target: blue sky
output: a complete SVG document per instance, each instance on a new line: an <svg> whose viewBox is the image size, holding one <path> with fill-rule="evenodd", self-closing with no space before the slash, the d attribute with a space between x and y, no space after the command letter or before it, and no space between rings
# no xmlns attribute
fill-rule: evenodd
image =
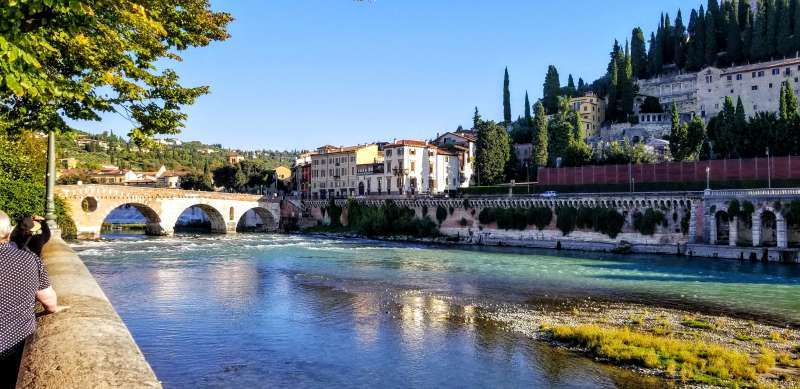
<svg viewBox="0 0 800 389"><path fill-rule="evenodd" d="M523 113L525 89L529 91L532 102L541 97L543 80L548 64L557 65L564 85L569 73L590 82L604 73L613 39L625 40L634 26L641 25L648 36L657 25L660 11L668 11L673 19L678 8L684 10L684 21L688 23L688 10L701 4L697 1L588 0L560 1L528 0L373 0L365 3L344 0L215 0L212 7L234 14L230 40L183 53L184 62L174 65L186 85L210 85L211 93L186 110L190 117L180 138L245 149L310 149L323 144L342 145L397 138L430 138L439 132L470 125L474 107L478 106L484 118L502 119L502 86L504 66L509 68L512 94L512 112L515 117ZM77 123L77 127L93 132L111 129L124 134L132 125L117 115L106 115L102 123Z"/></svg>

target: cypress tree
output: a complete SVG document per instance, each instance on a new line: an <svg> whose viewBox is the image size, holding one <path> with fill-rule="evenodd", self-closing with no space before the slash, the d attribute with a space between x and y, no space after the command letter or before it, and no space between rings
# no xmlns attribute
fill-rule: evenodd
<svg viewBox="0 0 800 389"><path fill-rule="evenodd" d="M511 111L510 93L509 86L510 86L508 70L506 66L505 71L503 89L503 98L504 120L504 124L508 125L512 122Z"/></svg>
<svg viewBox="0 0 800 389"><path fill-rule="evenodd" d="M663 22L663 35L662 48L663 52L662 56L663 60L663 64L669 64L674 63L675 45L675 38L669 15L668 13L664 15Z"/></svg>
<svg viewBox="0 0 800 389"><path fill-rule="evenodd" d="M705 31L706 29L705 42L705 50L704 54L705 60L705 64L709 66L714 66L716 62L718 50L716 35L716 25L715 16L712 12L708 12L706 15ZM709 1L710 4L712 0Z"/></svg>
<svg viewBox="0 0 800 389"><path fill-rule="evenodd" d="M473 130L477 131L482 123L482 118L480 114L477 105L474 110L473 121Z"/></svg>
<svg viewBox="0 0 800 389"><path fill-rule="evenodd" d="M543 104L548 115L553 114L557 112L558 108L558 98L561 92L561 89L558 71L554 65L549 65L548 70L543 87Z"/></svg>
<svg viewBox="0 0 800 389"><path fill-rule="evenodd" d="M789 11L789 7L785 0L777 0L776 13L778 20L776 43L777 56L783 57L787 57L794 54L794 49L792 39L792 33L791 26L792 18Z"/></svg>
<svg viewBox="0 0 800 389"><path fill-rule="evenodd" d="M778 54L777 49L777 44L778 20L778 16L776 13L776 2L773 0L764 0L765 7L766 21L765 39L766 41L766 54L765 59L769 59L774 58Z"/></svg>
<svg viewBox="0 0 800 389"><path fill-rule="evenodd" d="M742 43L741 36L736 14L735 15L736 10L730 3L726 3L725 10L726 8L726 27L727 25L726 54L727 62L731 64L741 63L742 59L742 49L741 51Z"/></svg>
<svg viewBox="0 0 800 389"><path fill-rule="evenodd" d="M655 41L656 45L654 49L654 69L655 73L660 74L662 73L664 63L664 48L665 44L664 29L664 16L662 13L660 23L656 33Z"/></svg>
<svg viewBox="0 0 800 389"><path fill-rule="evenodd" d="M767 38L767 20L766 11L767 7L764 2L760 2L758 10L754 18L752 33L750 53L750 61L755 62L760 61L769 57Z"/></svg>
<svg viewBox="0 0 800 389"><path fill-rule="evenodd" d="M753 14L749 11L749 7L746 15L746 19L744 23L744 26L741 31L742 42L741 51L741 62L748 62L752 57L751 48L752 44L753 32Z"/></svg>
<svg viewBox="0 0 800 389"><path fill-rule="evenodd" d="M698 62L696 53L697 49L697 36L698 20L697 11L693 9L690 14L690 18L687 30L688 34L688 41L686 44L686 60L685 67L689 70L696 70L701 66Z"/></svg>
<svg viewBox="0 0 800 389"><path fill-rule="evenodd" d="M648 74L651 76L655 76L660 73L656 70L655 61L655 54L657 50L657 45L656 41L655 34L651 32L651 36L649 41L648 58Z"/></svg>
<svg viewBox="0 0 800 389"><path fill-rule="evenodd" d="M526 90L525 95L525 104L524 115L526 125L530 126L532 122L531 111L531 106L529 100L528 92Z"/></svg>
<svg viewBox="0 0 800 389"><path fill-rule="evenodd" d="M669 148L674 160L678 161L682 161L686 159L686 151L685 149L687 137L687 127L681 125L677 106L673 101L671 112L671 127L669 137Z"/></svg>
<svg viewBox="0 0 800 389"><path fill-rule="evenodd" d="M567 96L571 97L575 97L577 95L577 91L572 74L568 74L568 81L566 89L566 92Z"/></svg>
<svg viewBox="0 0 800 389"><path fill-rule="evenodd" d="M614 60L612 60L610 65L612 68L609 74L609 83L607 100L608 100L607 106L606 117L610 120L615 121L617 117L617 111L618 109L617 105L618 97L618 86L619 86L617 62Z"/></svg>
<svg viewBox="0 0 800 389"><path fill-rule="evenodd" d="M585 82L582 78L579 77L578 86L578 93L579 95L583 95L586 92L587 86Z"/></svg>
<svg viewBox="0 0 800 389"><path fill-rule="evenodd" d="M793 49L792 55L797 55L798 51L800 51L800 0L792 0L792 5L793 13L792 11L793 27Z"/></svg>
<svg viewBox="0 0 800 389"><path fill-rule="evenodd" d="M703 68L707 64L705 55L706 45L706 39L707 35L706 30L706 14L702 5L701 6L698 15L697 32L695 42L696 42L695 59L697 66L696 70Z"/></svg>
<svg viewBox="0 0 800 389"><path fill-rule="evenodd" d="M535 114L533 126L535 132L534 137L534 161L535 165L540 167L547 166L548 158L549 139L548 138L548 126L545 109L542 103L538 102L535 107Z"/></svg>
<svg viewBox="0 0 800 389"><path fill-rule="evenodd" d="M686 64L686 29L684 25L681 10L678 10L673 31L673 35L674 55L673 53L674 63L677 65L678 69L683 69Z"/></svg>
<svg viewBox="0 0 800 389"><path fill-rule="evenodd" d="M724 16L720 8L718 0L708 0L708 6L706 10L706 14L711 16L713 20L713 24L714 28L712 28L714 34L715 40L715 47L719 48L721 47L725 47L724 40L725 42L725 33ZM708 43L705 44L708 46Z"/></svg>
<svg viewBox="0 0 800 389"><path fill-rule="evenodd" d="M623 70L623 75L621 95L621 109L626 115L626 120L628 115L633 114L634 94L634 86L632 62L631 56L627 49L627 44L626 44L625 67Z"/></svg>
<svg viewBox="0 0 800 389"><path fill-rule="evenodd" d="M737 12L740 31L744 31L749 21L750 16L752 15L751 10L750 4L748 0L738 0L738 10Z"/></svg>
<svg viewBox="0 0 800 389"><path fill-rule="evenodd" d="M645 40L643 30L639 27L633 28L631 39L631 51L633 74L640 79L648 79L648 62Z"/></svg>

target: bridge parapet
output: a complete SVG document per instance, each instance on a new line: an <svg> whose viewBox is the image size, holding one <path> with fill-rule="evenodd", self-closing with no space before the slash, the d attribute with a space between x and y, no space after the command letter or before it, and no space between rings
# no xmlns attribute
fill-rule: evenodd
<svg viewBox="0 0 800 389"><path fill-rule="evenodd" d="M126 205L134 207L146 218L146 233L153 235L168 235L172 233L179 218L186 209L194 207L202 209L210 221L212 231L218 233L235 233L247 211L254 210L262 222L262 230L276 230L280 224L280 199L257 195L214 192L187 191L176 189L146 188L108 185L72 185L56 187L56 193L66 201L76 224L80 238L99 238L103 222L111 212L121 206Z"/></svg>

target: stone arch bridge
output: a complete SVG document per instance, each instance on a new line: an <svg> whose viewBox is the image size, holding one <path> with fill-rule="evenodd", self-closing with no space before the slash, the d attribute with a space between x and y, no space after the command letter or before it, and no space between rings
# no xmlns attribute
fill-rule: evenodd
<svg viewBox="0 0 800 389"><path fill-rule="evenodd" d="M114 210L123 205L134 206L147 220L146 232L151 235L168 235L172 234L179 217L187 208L196 207L202 209L210 219L212 232L219 233L235 233L247 212L252 210L261 218L263 231L273 231L278 229L281 216L280 200L257 195L188 191L174 189L144 188L121 186L91 185L56 186L56 194L65 200L69 207L77 228L79 238L94 238L99 237L104 220Z"/></svg>

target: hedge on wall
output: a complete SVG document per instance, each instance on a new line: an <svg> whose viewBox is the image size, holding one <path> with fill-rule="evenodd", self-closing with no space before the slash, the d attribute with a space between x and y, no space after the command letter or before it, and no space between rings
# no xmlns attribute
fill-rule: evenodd
<svg viewBox="0 0 800 389"><path fill-rule="evenodd" d="M448 214L448 213L447 209L443 206L439 205L436 210L436 218L440 226L446 219Z"/></svg>
<svg viewBox="0 0 800 389"><path fill-rule="evenodd" d="M633 215L633 225L636 230L643 235L653 235L655 232L658 225L664 223L666 219L664 214L660 211L652 209L647 209L643 215L640 211L636 211Z"/></svg>
<svg viewBox="0 0 800 389"><path fill-rule="evenodd" d="M578 211L576 208L569 206L565 207L560 207L556 208L556 226L562 233L565 236L569 234L575 230L576 225L577 221Z"/></svg>
<svg viewBox="0 0 800 389"><path fill-rule="evenodd" d="M382 206L369 206L350 200L348 204L348 229L366 236L392 236L399 235L421 237L431 237L440 235L436 223L427 216L420 218L416 217L413 209L399 206L392 200L386 200Z"/></svg>

